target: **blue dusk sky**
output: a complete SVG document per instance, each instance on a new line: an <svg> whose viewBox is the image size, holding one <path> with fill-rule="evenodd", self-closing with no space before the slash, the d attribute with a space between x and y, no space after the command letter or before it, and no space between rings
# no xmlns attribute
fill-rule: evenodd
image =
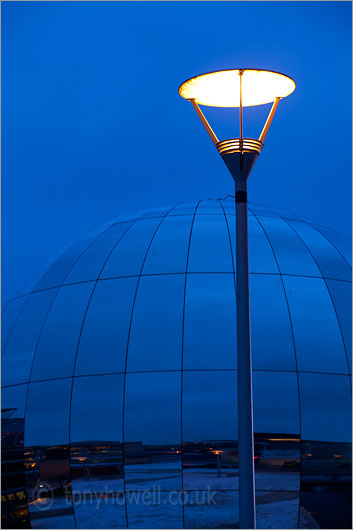
<svg viewBox="0 0 353 530"><path fill-rule="evenodd" d="M3 301L12 296L22 282L49 256L78 236L121 214L196 199L219 198L233 192L232 178L204 130L191 105L178 95L178 85L191 76L214 70L244 67L274 70L290 75L298 84L295 92L280 103L261 155L249 181L249 200L267 206L277 206L351 235L351 2L240 2L3 2L2 7L2 275ZM234 109L204 109L220 139L238 136L238 116ZM244 135L258 138L271 105L265 105L244 111Z"/></svg>

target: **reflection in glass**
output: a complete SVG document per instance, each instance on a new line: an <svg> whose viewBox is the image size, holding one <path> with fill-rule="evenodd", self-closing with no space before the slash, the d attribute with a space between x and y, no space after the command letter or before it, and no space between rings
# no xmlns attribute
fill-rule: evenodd
<svg viewBox="0 0 353 530"><path fill-rule="evenodd" d="M236 355L236 314L234 278L233 274L217 274L188 274L186 285L183 367L185 369L236 369L237 364Z"/></svg>
<svg viewBox="0 0 353 530"><path fill-rule="evenodd" d="M238 481L237 424L237 416L236 381L237 375L236 371L220 372L198 372L192 371L183 373L183 485L185 490L203 490L238 489Z"/></svg>
<svg viewBox="0 0 353 530"><path fill-rule="evenodd" d="M300 480L300 440L299 436L300 428L297 377L296 373L280 372L253 372L254 421L255 443L255 470L256 488L260 490L277 490L298 491Z"/></svg>
<svg viewBox="0 0 353 530"><path fill-rule="evenodd" d="M1 430L2 434L1 439L2 464L1 468L2 472L1 482L2 506L2 528L28 528L29 526L25 481L24 458L24 413L27 388L27 384L2 389L1 394Z"/></svg>
<svg viewBox="0 0 353 530"><path fill-rule="evenodd" d="M95 515L97 525L99 518L104 528L116 527L116 523L111 526L112 522L111 517L115 514L123 525L126 525L124 505L119 504L120 500L119 493L124 491L122 432L123 398L123 388L124 378L123 374L83 377L75 378L73 388L72 400L70 440L72 488L76 521L78 527L86 527L88 514ZM75 504L76 497L82 502Z"/></svg>
<svg viewBox="0 0 353 530"><path fill-rule="evenodd" d="M127 516L129 528L144 529L162 529L183 528L183 522L182 505L179 501L179 491L163 492L158 489L154 491L126 492L127 506Z"/></svg>
<svg viewBox="0 0 353 530"><path fill-rule="evenodd" d="M330 442L351 442L351 427L351 393L350 389L349 376L329 374L314 374L300 373L299 378L300 388L301 412L302 440L310 440Z"/></svg>
<svg viewBox="0 0 353 530"><path fill-rule="evenodd" d="M352 448L351 443L334 442L330 443L325 442L305 441L302 445L302 470L301 501L302 507L300 521L300 528L308 528L308 522L313 522L317 525L309 528L352 528L351 511L351 493Z"/></svg>
<svg viewBox="0 0 353 530"><path fill-rule="evenodd" d="M185 274L163 275L141 277L138 287L131 325L131 330L127 361L127 371L180 370L181 366L182 332Z"/></svg>
<svg viewBox="0 0 353 530"><path fill-rule="evenodd" d="M120 492L116 493L109 492L105 494L97 494L98 499L90 493L82 494L76 498L76 494L73 492L73 498L75 514L76 528L91 529L127 529L126 521L125 498L124 494Z"/></svg>
<svg viewBox="0 0 353 530"><path fill-rule="evenodd" d="M31 376L31 381L53 378L60 378L74 375L73 374L78 342L80 335L83 320L94 284L94 282L84 283L61 287L54 301L47 318L42 331L34 358ZM50 357L50 363L45 361Z"/></svg>
<svg viewBox="0 0 353 530"><path fill-rule="evenodd" d="M175 372L163 372L159 373L132 373L126 374L125 406L124 421L124 446L125 484L126 490L143 490L157 488L162 490L181 489L181 463L180 458L181 446L181 402L180 373Z"/></svg>
<svg viewBox="0 0 353 530"><path fill-rule="evenodd" d="M29 296L28 300L14 326L5 350L2 365L2 385L4 386L26 382L28 381L34 354L37 342L44 322L51 304L57 292L56 288L51 290L35 293Z"/></svg>
<svg viewBox="0 0 353 530"><path fill-rule="evenodd" d="M131 316L131 312L137 284L137 277L98 281L90 302L85 319L80 340L75 369L75 375L85 375L103 373L123 372L125 368L127 342Z"/></svg>
<svg viewBox="0 0 353 530"><path fill-rule="evenodd" d="M254 370L295 370L296 366L292 332L291 327L287 303L283 286L281 279L278 275L263 275L251 274L249 278L250 294L251 322L251 340L253 367Z"/></svg>
<svg viewBox="0 0 353 530"><path fill-rule="evenodd" d="M286 290L293 327L298 365L298 370L318 372L347 373L348 371L344 346L335 311L327 288L323 279L283 276L284 285Z"/></svg>
<svg viewBox="0 0 353 530"><path fill-rule="evenodd" d="M237 491L193 491L187 493L184 509L184 527L200 529L239 528L239 495Z"/></svg>
<svg viewBox="0 0 353 530"><path fill-rule="evenodd" d="M69 451L69 415L72 379L59 380L33 383L29 383L24 441L25 445L25 464L28 502L31 524L33 528L72 528L74 524L71 490Z"/></svg>
<svg viewBox="0 0 353 530"><path fill-rule="evenodd" d="M256 519L257 527L263 529L275 528L280 529L290 529L297 528L298 521L299 501L299 494L295 491L278 491L264 491L256 490Z"/></svg>

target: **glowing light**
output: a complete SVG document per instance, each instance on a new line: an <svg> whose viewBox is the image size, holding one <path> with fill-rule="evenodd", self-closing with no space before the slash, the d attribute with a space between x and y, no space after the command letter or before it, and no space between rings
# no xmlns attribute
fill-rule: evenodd
<svg viewBox="0 0 353 530"><path fill-rule="evenodd" d="M197 76L186 81L179 87L179 94L185 99L189 100L194 99L197 104L216 107L239 107L240 101L240 90L239 69L213 72ZM290 77L279 73L265 70L244 69L242 76L242 107L260 105L272 102L277 98L283 98L291 94L294 90L296 85Z"/></svg>

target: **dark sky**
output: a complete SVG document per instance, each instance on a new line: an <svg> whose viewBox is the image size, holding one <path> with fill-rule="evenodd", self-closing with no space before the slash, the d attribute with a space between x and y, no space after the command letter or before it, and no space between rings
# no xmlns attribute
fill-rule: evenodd
<svg viewBox="0 0 353 530"><path fill-rule="evenodd" d="M250 201L269 206L277 206L349 234L351 225L351 2L9 2L3 1L2 7L2 201L3 301L14 293L23 280L47 257L79 235L121 214L150 207L203 198L218 198L234 191L232 179L189 103L178 96L178 85L190 76L218 69L247 67L277 70L294 78L298 87L291 96L281 102L266 140L265 148L249 180ZM221 139L238 135L238 122L235 110L206 110L206 114ZM244 135L258 137L270 105L244 110Z"/></svg>

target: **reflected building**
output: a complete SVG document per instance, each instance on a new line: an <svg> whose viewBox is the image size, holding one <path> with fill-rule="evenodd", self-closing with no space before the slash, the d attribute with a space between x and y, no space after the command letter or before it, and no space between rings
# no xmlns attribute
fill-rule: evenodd
<svg viewBox="0 0 353 530"><path fill-rule="evenodd" d="M3 309L2 346L2 527L8 528L238 528L238 465L235 230L234 197L178 205L118 218L80 239L56 256L40 275L26 285ZM249 204L249 251L253 368L257 527L262 528L351 528L351 242L338 232L283 212Z"/></svg>

